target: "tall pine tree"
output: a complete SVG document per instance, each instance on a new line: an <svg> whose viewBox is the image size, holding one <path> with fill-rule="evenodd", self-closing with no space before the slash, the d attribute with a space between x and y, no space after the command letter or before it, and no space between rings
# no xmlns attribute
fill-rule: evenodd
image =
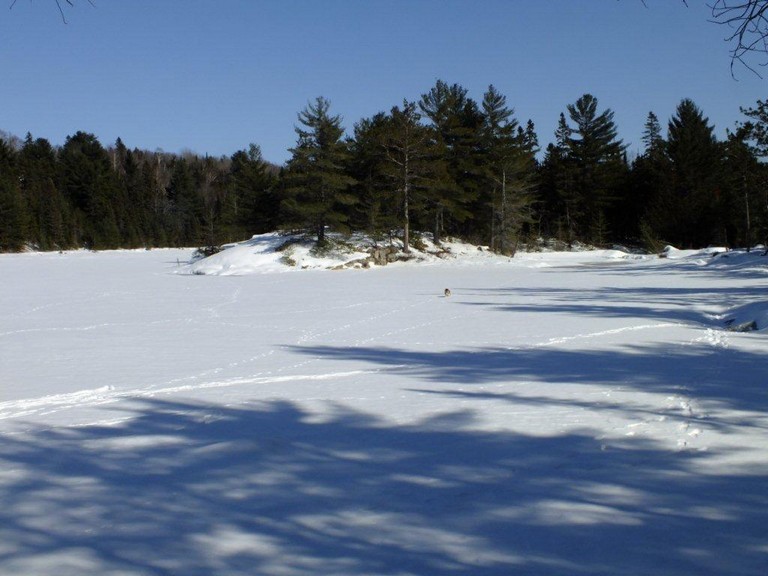
<svg viewBox="0 0 768 576"><path fill-rule="evenodd" d="M598 100L590 94L585 94L567 108L571 120L575 125L567 142L569 156L576 167L575 178L575 189L583 216L578 224L583 238L591 242L601 243L606 241L610 232L610 216L619 199L617 193L623 183L627 168L623 157L626 147L617 136L617 129L613 119L614 114L609 108L598 114Z"/></svg>
<svg viewBox="0 0 768 576"><path fill-rule="evenodd" d="M296 146L291 150L292 156L287 165L285 197L281 205L290 222L297 226L310 229L315 235L318 246L324 245L326 228L344 228L348 220L346 208L354 203L356 199L350 192L350 187L355 181L347 173L347 163L349 159L348 145L342 138L344 133L341 116L329 114L330 102L319 96L314 103L310 103L298 116L301 126L296 127L298 138Z"/></svg>
<svg viewBox="0 0 768 576"><path fill-rule="evenodd" d="M435 86L420 98L419 107L425 117L430 120L433 131L433 144L446 171L433 179L429 194L433 215L433 237L438 243L445 227L452 233L459 233L468 231L467 223L473 216L472 205L479 196L479 177L482 171L480 163L481 133L483 119L476 102L469 97L466 89L457 84L450 85L439 79Z"/></svg>
<svg viewBox="0 0 768 576"><path fill-rule="evenodd" d="M514 117L514 111L506 106L506 98L491 85L484 95L482 106L483 116L482 139L482 163L486 184L486 205L490 210L490 244L492 249L503 254L514 254L520 239L520 232L525 224L532 222L532 193L535 182L535 134L531 122L523 131Z"/></svg>

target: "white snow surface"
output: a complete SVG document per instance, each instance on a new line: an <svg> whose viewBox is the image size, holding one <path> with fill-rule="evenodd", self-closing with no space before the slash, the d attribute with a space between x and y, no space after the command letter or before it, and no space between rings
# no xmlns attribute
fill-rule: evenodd
<svg viewBox="0 0 768 576"><path fill-rule="evenodd" d="M512 260L454 242L449 258L432 257L363 270L327 271L330 261L294 249L295 267L284 266L274 248L282 240L266 234L188 266L192 250L37 253L0 256L0 575L70 576L79 575L554 575L768 575L768 296L768 259L761 252L665 251L665 258L632 256L620 251L520 254ZM754 323L749 332L725 329Z"/></svg>

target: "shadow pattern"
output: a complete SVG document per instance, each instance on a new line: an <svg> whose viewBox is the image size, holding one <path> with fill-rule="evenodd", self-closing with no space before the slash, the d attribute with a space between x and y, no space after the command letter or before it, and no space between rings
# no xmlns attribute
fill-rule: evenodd
<svg viewBox="0 0 768 576"><path fill-rule="evenodd" d="M322 419L287 401L263 402L231 407L148 400L130 408L136 416L114 425L62 429L5 437L0 449L0 574L243 575L266 574L407 575L447 574L489 576L579 574L623 576L646 574L685 575L765 575L768 556L766 476L756 473L701 475L696 469L708 453L673 453L642 440L601 453L591 429L550 437L472 431L475 413L464 410L412 426L399 426L334 405ZM503 371L500 361L480 378ZM404 354L392 352L377 359L386 362ZM372 350L357 352L377 361ZM421 356L421 365L438 363Z"/></svg>

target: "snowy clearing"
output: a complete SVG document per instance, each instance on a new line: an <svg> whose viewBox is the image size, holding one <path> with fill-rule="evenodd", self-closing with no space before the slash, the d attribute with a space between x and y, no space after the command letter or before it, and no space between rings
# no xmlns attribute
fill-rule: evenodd
<svg viewBox="0 0 768 576"><path fill-rule="evenodd" d="M0 256L0 572L4 575L392 575L765 575L768 571L768 357L766 353L768 258L759 254L668 251L665 258L630 256L620 251L521 254L512 260L454 244L451 257L358 270L307 269L326 265L295 249L291 268L273 251L276 240L264 235L187 267L191 250L39 253Z"/></svg>

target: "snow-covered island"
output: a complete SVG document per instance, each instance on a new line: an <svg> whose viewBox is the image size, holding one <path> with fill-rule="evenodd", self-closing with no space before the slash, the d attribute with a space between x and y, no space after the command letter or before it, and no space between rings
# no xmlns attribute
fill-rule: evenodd
<svg viewBox="0 0 768 576"><path fill-rule="evenodd" d="M233 246L207 259L192 260L192 250L0 254L0 574L48 576L113 575L474 575L765 575L768 568L768 360L766 352L768 257L762 251L666 250L662 257L621 251L521 252L511 259L453 241L379 266L357 242L321 253L279 235L263 235Z"/></svg>

